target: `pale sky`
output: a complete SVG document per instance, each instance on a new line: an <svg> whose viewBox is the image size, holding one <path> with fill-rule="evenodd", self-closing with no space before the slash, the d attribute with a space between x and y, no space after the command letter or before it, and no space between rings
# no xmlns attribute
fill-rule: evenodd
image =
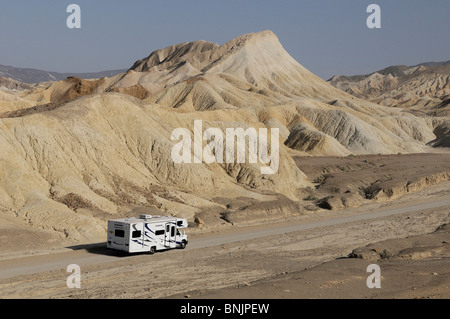
<svg viewBox="0 0 450 319"><path fill-rule="evenodd" d="M37 1L21 0L0 0L0 64L59 72L92 72L115 69L129 68L135 60L148 56L152 51L185 41L204 40L222 44L241 34L266 30L271 30L277 35L285 49L301 64L326 80L334 74L348 75L369 73L388 66L400 64L413 65L423 62L450 60L450 0L370 0L325 0L259 1L171 0L108 0L41 0ZM66 9L71 2L81 6L81 29L69 29L66 25L67 14ZM367 14L366 9L373 2L381 7L381 29L369 29L366 24Z"/></svg>

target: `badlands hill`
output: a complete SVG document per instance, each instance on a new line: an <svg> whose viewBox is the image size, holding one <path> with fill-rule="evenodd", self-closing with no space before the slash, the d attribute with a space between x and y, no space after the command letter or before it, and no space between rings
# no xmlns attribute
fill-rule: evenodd
<svg viewBox="0 0 450 319"><path fill-rule="evenodd" d="M184 216L191 222L217 224L236 221L239 214L262 219L300 213L303 206L303 190L314 185L294 161L293 156L418 153L430 151L429 143L444 147L450 126L448 116L417 116L402 109L384 106L358 98L334 87L305 69L284 50L277 37L270 31L241 35L222 45L204 41L179 44L155 51L147 57L135 62L128 71L114 76L89 80L73 77L60 81L42 83L24 92L0 91L0 144L3 151L0 156L0 219L11 222L17 220L55 236L81 241L104 240L105 220L111 217L134 215L144 207L155 207L159 212ZM172 130L185 127L194 135L193 120L202 120L204 130L209 127L225 128L278 128L280 133L280 164L276 174L264 175L259 172L263 164L173 163L170 150L178 142L171 139Z"/></svg>
<svg viewBox="0 0 450 319"><path fill-rule="evenodd" d="M334 76L328 82L334 86L357 97L369 100L376 103L388 106L407 108L417 113L426 113L430 115L445 116L449 116L450 112L448 106L450 102L450 61L438 63L434 62L425 63L411 67L405 66L391 66L368 75L344 76Z"/></svg>

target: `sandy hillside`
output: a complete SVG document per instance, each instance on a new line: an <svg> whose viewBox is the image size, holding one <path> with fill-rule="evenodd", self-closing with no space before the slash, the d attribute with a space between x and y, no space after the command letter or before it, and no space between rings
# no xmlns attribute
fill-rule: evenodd
<svg viewBox="0 0 450 319"><path fill-rule="evenodd" d="M87 80L71 77L63 81L42 83L24 92L6 92L0 95L2 111L0 115L0 169L5 173L0 176L0 219L15 227L40 231L54 241L65 239L81 242L104 240L105 222L108 218L133 214L132 210L147 207L157 208L159 212L186 217L191 224L220 225L244 218L261 218L261 210L269 217L302 213L311 202L304 200L306 190L316 187L315 177L305 173L297 156L340 156L377 154L422 153L440 150L426 144L445 147L450 125L448 116L415 115L400 109L380 105L357 98L334 87L308 71L288 54L271 30L258 33L246 34L221 45L205 41L178 44L153 52L147 57L135 62L127 72L112 77ZM187 128L192 136L194 120L202 120L203 128L279 128L279 169L272 175L261 174L262 163L222 164L218 163L174 164L171 158L171 150L176 143L170 136L175 128ZM417 178L425 178L430 174L441 174L441 180L449 179L444 165Z"/></svg>

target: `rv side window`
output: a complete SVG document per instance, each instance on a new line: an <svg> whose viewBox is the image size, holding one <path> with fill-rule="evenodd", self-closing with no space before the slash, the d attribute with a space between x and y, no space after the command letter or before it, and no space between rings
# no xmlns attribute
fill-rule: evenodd
<svg viewBox="0 0 450 319"><path fill-rule="evenodd" d="M166 225L166 232L169 232L170 230L170 225Z"/></svg>
<svg viewBox="0 0 450 319"><path fill-rule="evenodd" d="M155 230L155 235L158 235L156 236L160 235L164 235L164 230L157 230L156 232Z"/></svg>
<svg viewBox="0 0 450 319"><path fill-rule="evenodd" d="M184 221L177 221L177 226L182 226L183 222Z"/></svg>
<svg viewBox="0 0 450 319"><path fill-rule="evenodd" d="M115 236L118 237L124 237L125 235L125 234L124 230L116 229L115 232Z"/></svg>
<svg viewBox="0 0 450 319"><path fill-rule="evenodd" d="M141 237L141 231L133 231L132 234L132 238L137 238Z"/></svg>
<svg viewBox="0 0 450 319"><path fill-rule="evenodd" d="M172 237L175 236L175 228L176 227L172 226L171 231L171 235Z"/></svg>

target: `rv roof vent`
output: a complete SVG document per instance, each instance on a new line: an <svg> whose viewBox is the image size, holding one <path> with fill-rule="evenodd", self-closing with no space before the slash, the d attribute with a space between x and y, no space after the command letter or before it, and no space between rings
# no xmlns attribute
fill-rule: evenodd
<svg viewBox="0 0 450 319"><path fill-rule="evenodd" d="M152 215L145 214L141 214L140 217L140 219L151 219L152 217Z"/></svg>

